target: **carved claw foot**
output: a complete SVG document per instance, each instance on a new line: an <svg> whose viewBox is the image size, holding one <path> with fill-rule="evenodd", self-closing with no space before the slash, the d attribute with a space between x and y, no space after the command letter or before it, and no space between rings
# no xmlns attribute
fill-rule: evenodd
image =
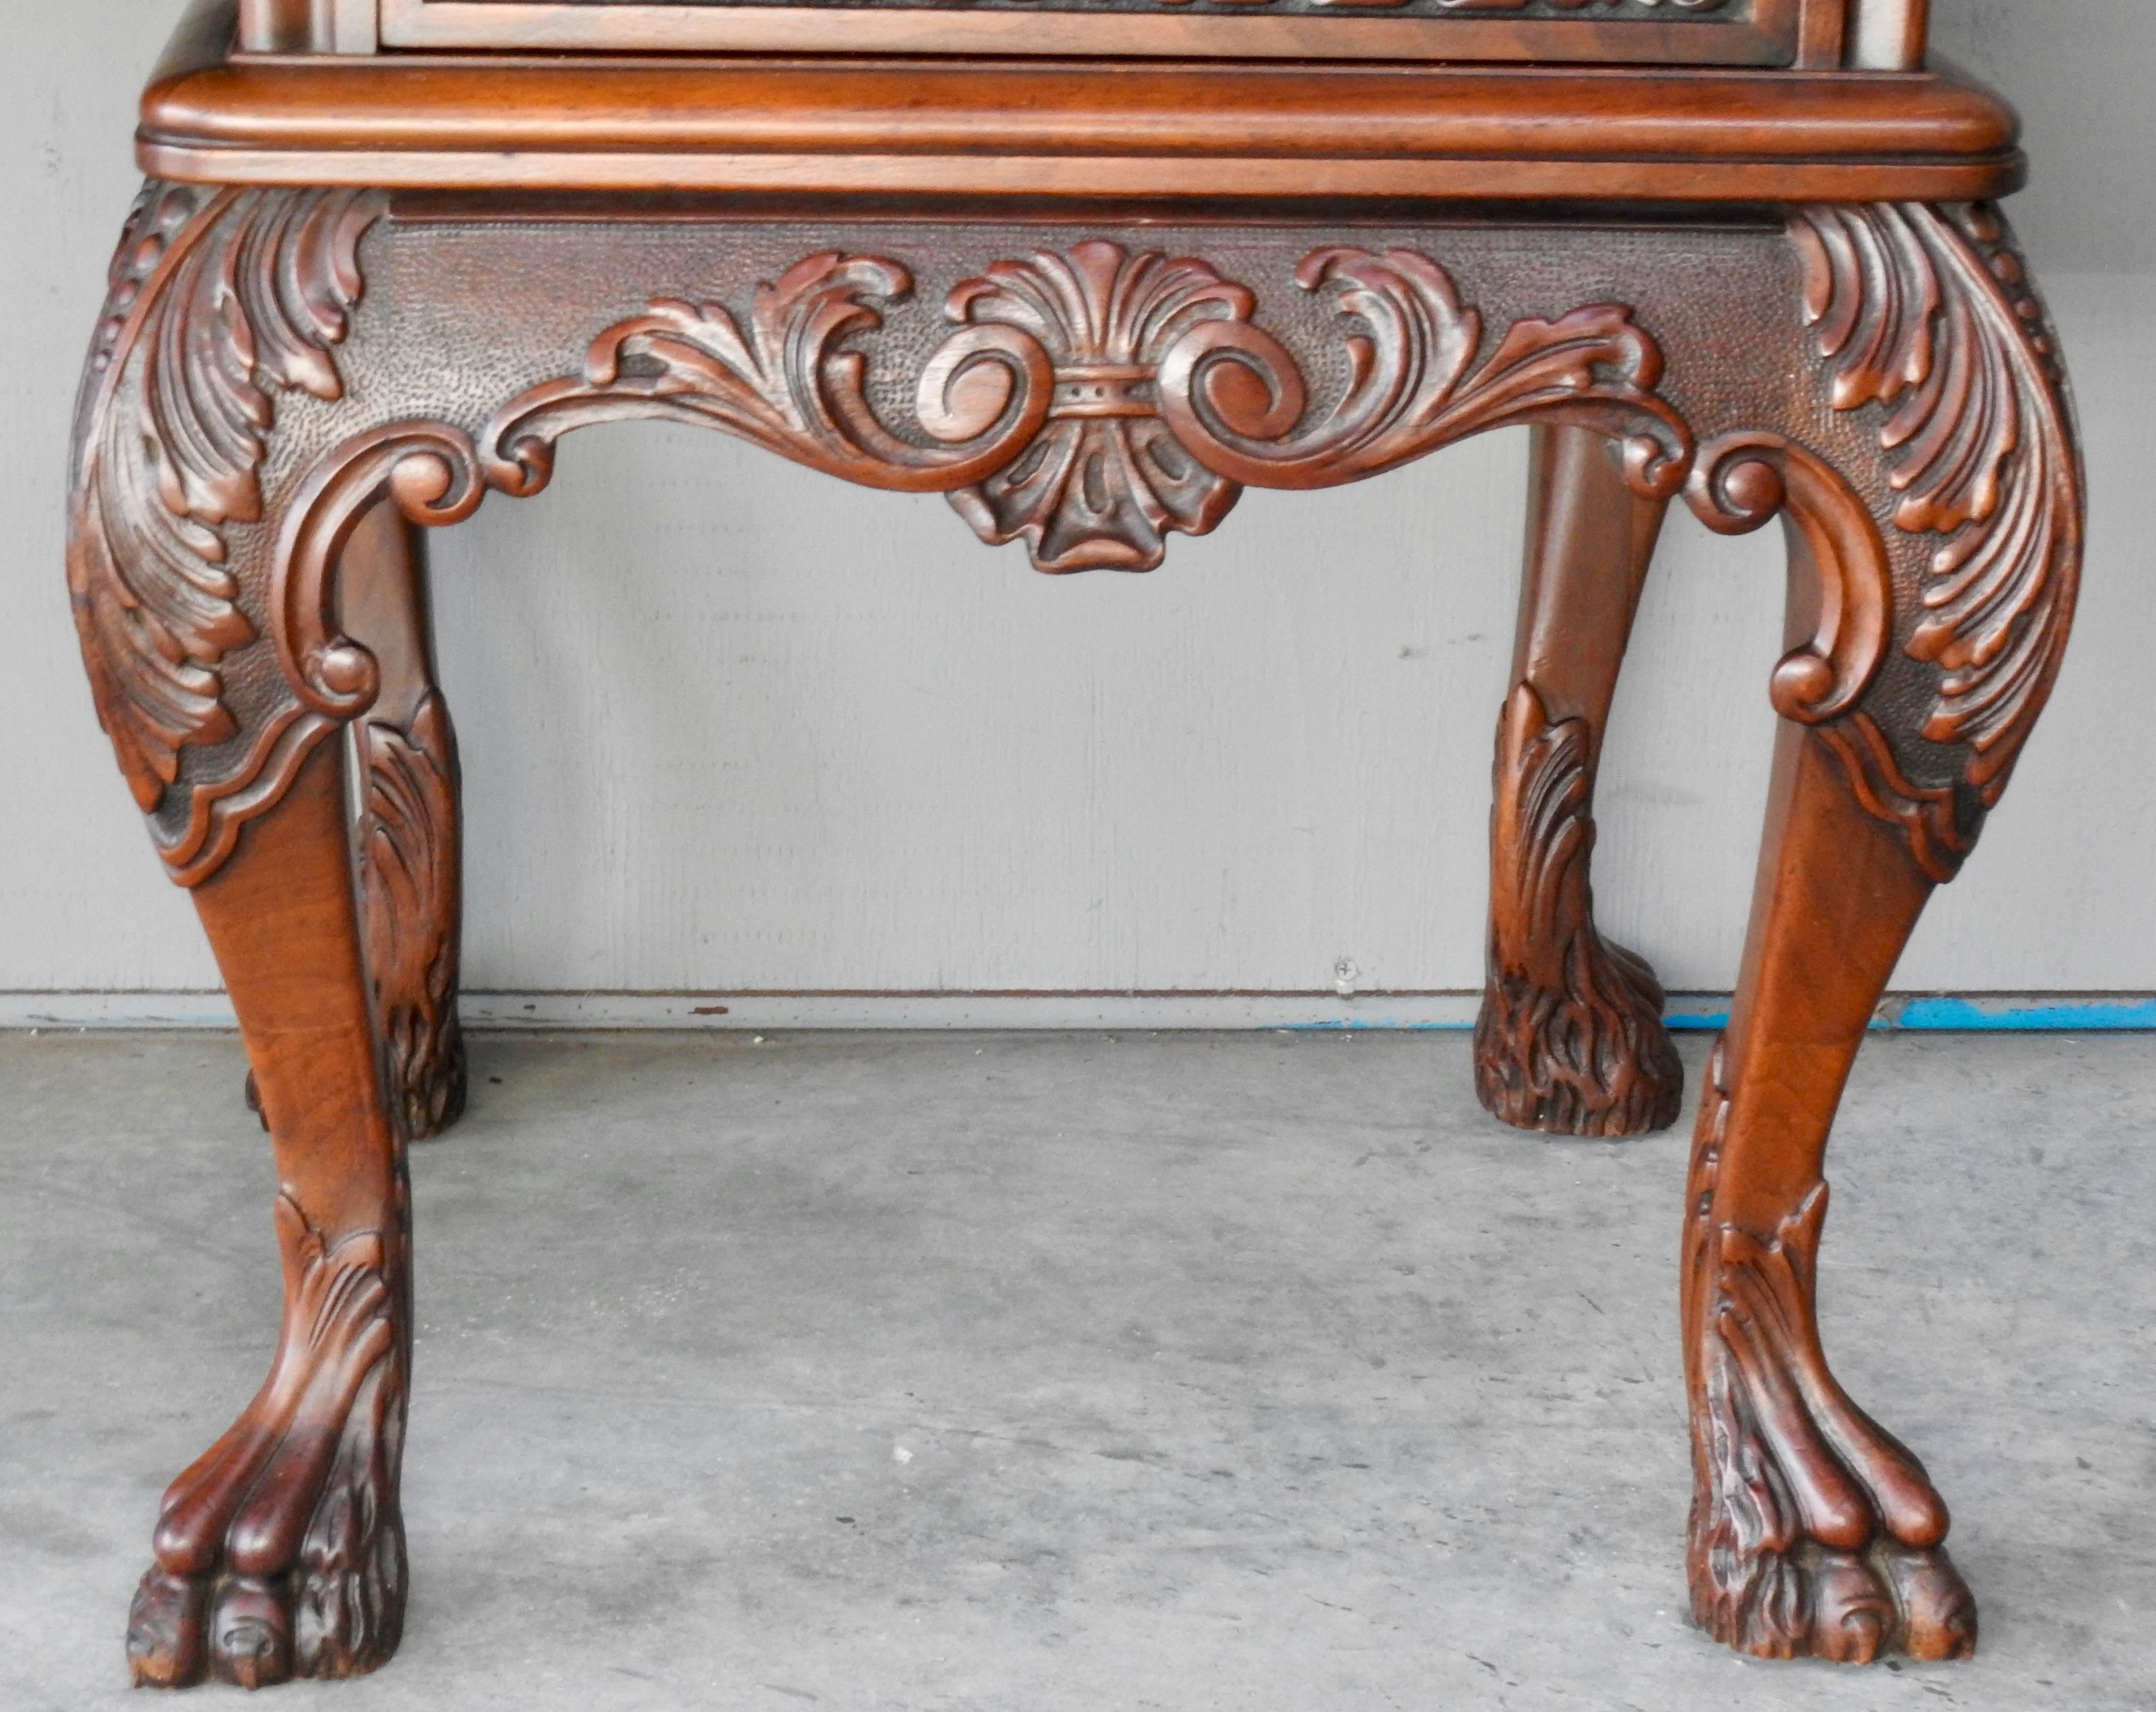
<svg viewBox="0 0 2156 1712"><path fill-rule="evenodd" d="M1594 838L1589 727L1580 719L1551 721L1534 687L1523 682L1512 692L1499 728L1492 830L1492 901L1488 986L1476 1029L1477 1097L1492 1115L1516 1128L1585 1137L1645 1135L1675 1123L1682 1105L1683 1070L1661 1019L1665 992L1644 959L1603 939L1594 923L1588 865Z"/></svg>
<svg viewBox="0 0 2156 1712"><path fill-rule="evenodd" d="M1693 1412L1697 1487L1688 1534L1691 1590L1695 1617L1718 1641L1758 1657L1867 1663L1895 1650L1923 1661L1970 1657L1979 1633L1974 1601L1943 1549L1950 1519L1918 1459L1850 1401L1826 1366L1812 1310L1814 1267L1828 1192L1822 1181L1768 1241L1731 1226L1705 1229L1703 1261L1711 1268L1701 1356L1704 1396Z"/></svg>
<svg viewBox="0 0 2156 1712"><path fill-rule="evenodd" d="M375 1669L394 1653L400 1634L408 1574L398 1486L404 1417L403 1351L382 1235L367 1231L328 1247L288 1197L276 1206L288 1302L284 1335L270 1378L238 1423L168 1489L155 1539L157 1561L140 1584L131 1615L127 1650L137 1685L182 1688L209 1676L253 1689L296 1677L341 1678Z"/></svg>

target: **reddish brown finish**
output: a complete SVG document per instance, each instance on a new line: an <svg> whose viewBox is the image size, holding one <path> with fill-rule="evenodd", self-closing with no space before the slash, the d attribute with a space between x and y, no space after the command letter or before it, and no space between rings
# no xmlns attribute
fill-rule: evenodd
<svg viewBox="0 0 2156 1712"><path fill-rule="evenodd" d="M1766 73L1002 63L879 64L872 61L334 59L224 64L177 55L144 95L139 155L152 176L216 182L1057 197L1635 198L1678 202L1984 199L2017 188L2024 171L2013 115L1992 96L1938 74L1793 76Z"/></svg>
<svg viewBox="0 0 2156 1712"><path fill-rule="evenodd" d="M231 1434L173 1486L130 1638L142 1681L347 1674L388 1658L403 1613L398 1485L409 1327L402 1145L454 1118L463 1084L454 1010L460 891L455 743L429 655L424 561L413 535L545 487L562 438L594 423L653 418L712 428L860 484L946 495L968 525L1055 572L1158 566L1176 536L1224 527L1245 486L1305 490L1373 477L1487 428L1525 423L1538 438L1522 628L1496 764L1490 997L1476 1048L1484 1099L1512 1122L1561 1133L1628 1135L1670 1120L1680 1083L1645 964L1600 939L1588 884L1594 766L1640 583L1670 497L1730 534L1784 519L1791 546L1788 651L1767 682L1783 726L1758 901L1732 1024L1703 1099L1686 1244L1686 1345L1697 1479L1690 1553L1695 1611L1712 1634L1755 1654L1946 1658L1974 1646L1974 1607L1943 1553L1946 1510L1914 1460L1842 1395L1820 1350L1814 1300L1825 1140L1861 1031L1927 895L1966 859L2049 695L2070 628L2083 540L2081 474L2057 346L2004 222L1973 197L2018 182L2010 117L1989 98L1933 77L1436 68L739 60L225 60L230 9L199 13L146 100L145 160L197 183L152 182L123 234L78 417L68 574L98 710L168 869L196 894L238 1008L279 1155L288 1326L270 1383ZM1892 59L1921 10L1878 0L1849 51ZM343 31L359 11L256 8L262 28ZM690 193L718 187L834 192L748 202Z"/></svg>
<svg viewBox="0 0 2156 1712"><path fill-rule="evenodd" d="M1850 1400L1827 1368L1815 1321L1816 1251L1828 1194L1822 1171L1831 1117L1875 1006L1933 888L1900 835L1861 806L1837 756L1816 733L1785 724L1779 740L1749 941L1732 1019L1703 1091L1690 1180L1683 1307L1696 1478L1688 1552L1694 1613L1715 1638L1756 1655L1869 1662L1887 1650L1931 1660L1971 1654L1978 1638L1975 1604L1943 1550L1948 1512L1917 1459Z"/></svg>
<svg viewBox="0 0 2156 1712"><path fill-rule="evenodd" d="M654 52L814 52L833 48L896 54L972 54L1198 57L1627 62L1840 66L1845 0L1696 0L1683 12L1645 0L1591 0L1592 9L1562 0L1358 0L1348 8L1322 0L1230 0L1218 11L1183 0L1091 0L1090 4L1000 8L963 0L913 0L905 7L803 5L589 4L576 0L379 0L379 40L392 48Z"/></svg>
<svg viewBox="0 0 2156 1712"><path fill-rule="evenodd" d="M409 1351L408 1210L402 1149L382 1105L362 970L341 771L334 749L321 749L303 768L275 811L255 823L243 849L194 894L239 1017L274 1141L280 1188L275 1214L287 1285L285 1329L269 1380L233 1428L167 1490L156 1535L156 1561L136 1595L127 1646L137 1683L181 1687L208 1674L252 1688L294 1674L340 1676L370 1668L393 1653L402 1626L406 1569L398 1486Z"/></svg>
<svg viewBox="0 0 2156 1712"><path fill-rule="evenodd" d="M1602 939L1594 923L1589 878L1594 781L1612 697L1667 502L1633 493L1608 441L1584 429L1537 429L1531 474L1527 549L1510 697L1501 722L1494 776L1488 987L1476 1031L1476 1089L1486 1110L1517 1128L1578 1135L1634 1136L1669 1126L1681 1108L1682 1069L1661 1018L1666 995L1643 959Z"/></svg>

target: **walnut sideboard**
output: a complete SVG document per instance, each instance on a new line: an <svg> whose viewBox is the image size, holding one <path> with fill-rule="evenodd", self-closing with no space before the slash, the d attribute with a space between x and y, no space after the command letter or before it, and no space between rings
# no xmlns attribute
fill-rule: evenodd
<svg viewBox="0 0 2156 1712"><path fill-rule="evenodd" d="M68 574L98 710L167 868L192 894L231 991L278 1166L286 1316L270 1378L228 1433L169 1489L127 1639L138 1682L262 1684L377 1668L398 1644L408 1581L398 1485L413 1340L406 1150L458 1115L459 769L429 646L423 533L543 488L572 429L633 418L708 425L856 484L942 495L984 542L1021 542L1043 572L1154 568L1175 536L1225 526L1241 490L1358 481L1502 424L1533 431L1531 524L1513 677L1497 727L1487 996L1475 1045L1482 1103L1523 1130L1628 1136L1674 1122L1682 1083L1651 970L1596 931L1588 882L1597 752L1645 573L1671 503L1733 535L1782 519L1789 542L1787 652L1766 675L1779 735L1752 925L1732 1018L1702 1088L1681 1257L1695 1485L1687 1552L1692 1608L1709 1636L1754 1655L1943 1658L1974 1650L1975 1605L1946 1554L1948 1511L1916 1458L1845 1395L1821 1351L1814 1302L1827 1134L1866 1023L1926 900L1968 858L2048 695L2068 636L2083 538L2082 481L2061 352L1996 201L2022 181L2015 118L1992 96L1925 64L1921 0L203 0L147 89L137 150L151 179L125 226L77 414Z"/></svg>

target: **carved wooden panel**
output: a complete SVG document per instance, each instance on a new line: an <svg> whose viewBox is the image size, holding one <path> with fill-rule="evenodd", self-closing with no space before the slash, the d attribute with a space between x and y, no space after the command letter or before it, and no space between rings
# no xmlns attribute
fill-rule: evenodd
<svg viewBox="0 0 2156 1712"><path fill-rule="evenodd" d="M459 521L490 491L520 497L546 484L560 438L593 423L656 418L716 428L851 482L943 495L985 541L1024 541L1040 569L1151 568L1174 536L1218 527L1246 486L1311 489L1375 475L1468 435L1509 423L1574 423L1618 438L1640 494L1687 497L1712 527L1739 533L1786 515L1821 584L1810 636L1772 674L1774 705L1823 735L1871 812L1903 829L1927 871L1944 879L1969 848L2050 688L2070 618L2081 532L2078 473L2049 335L2001 224L1989 210L1890 207L1800 211L1788 228L1160 227L1111 239L1090 227L694 220L618 223L599 245L577 218L470 221L452 204L412 202L398 217L372 192L156 190L122 245L82 423L71 574L99 705L168 864L191 883L212 874L326 735L374 705L378 663L336 625L336 567L357 518L385 497L425 525ZM1789 305L1774 336L1747 305Z"/></svg>

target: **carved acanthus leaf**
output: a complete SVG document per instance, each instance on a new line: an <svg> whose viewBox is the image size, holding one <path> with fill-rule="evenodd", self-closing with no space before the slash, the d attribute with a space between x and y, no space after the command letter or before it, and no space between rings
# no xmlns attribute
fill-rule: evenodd
<svg viewBox="0 0 2156 1712"><path fill-rule="evenodd" d="M1491 905L1486 997L1476 1027L1475 1056L1478 1097L1491 1113L1517 1128L1578 1135L1623 1135L1648 1133L1675 1121L1681 1100L1682 1069L1660 1022L1666 994L1643 960L1604 939L1594 922L1589 866L1596 833L1591 816L1593 736L1584 719L1553 720L1533 684L1515 687L1501 719L1493 777Z"/></svg>
<svg viewBox="0 0 2156 1712"><path fill-rule="evenodd" d="M1276 336L1255 324L1255 295L1204 263L1094 241L994 265L950 295L951 333L913 377L914 421L893 429L867 400L867 355L852 342L881 328L883 307L910 294L912 276L896 261L826 254L808 259L754 293L746 324L722 305L665 299L598 337L580 377L544 384L511 403L480 439L486 484L513 495L535 493L550 477L553 446L566 432L604 421L656 417L717 428L861 485L944 493L987 541L1025 540L1040 569L1149 568L1161 561L1168 532L1204 533L1218 525L1245 484L1310 489L1373 475L1485 428L1527 420L1585 424L1626 439L1629 478L1640 491L1666 498L1681 483L1692 449L1689 429L1658 394L1661 352L1621 305L1516 323L1477 368L1483 325L1436 262L1409 251L1319 250L1300 269L1304 289L1332 293L1345 324L1350 373L1343 395L1312 423L1305 372Z"/></svg>
<svg viewBox="0 0 2156 1712"><path fill-rule="evenodd" d="M1917 205L1807 208L1792 226L1805 264L1805 309L1831 377L1832 403L1840 411L1881 407L1881 445L1892 455L1897 525L1906 532L1942 536L1922 588L1922 611L1906 650L1943 670L1938 695L1922 735L1938 743L1966 743L1974 751L1966 777L1994 803L2055 679L2071 620L2083 534L2083 502L2069 403L2051 334L2005 222L1989 208L1943 210Z"/></svg>
<svg viewBox="0 0 2156 1712"><path fill-rule="evenodd" d="M235 735L217 667L226 654L253 640L221 526L261 515L259 474L279 392L300 390L328 401L342 393L332 356L362 292L357 245L384 206L377 193L350 190L255 190L220 192L198 206L194 192L152 185L122 238L80 420L69 545L70 589L97 705L139 804L151 811L178 776L180 750Z"/></svg>
<svg viewBox="0 0 2156 1712"><path fill-rule="evenodd" d="M723 305L660 298L644 314L606 329L590 348L583 378L544 384L511 403L484 435L490 484L516 496L535 492L550 479L552 447L565 433L602 422L659 418L724 430L809 466L866 486L905 491L943 491L968 484L1008 463L1034 436L1048 413L1049 362L1035 341L994 330L948 345L921 378L921 423L927 445L899 438L880 422L865 395L865 358L844 341L882 326L881 305L906 297L913 287L908 270L890 259L827 253L807 259L754 290L747 330Z"/></svg>
<svg viewBox="0 0 2156 1712"><path fill-rule="evenodd" d="M460 922L457 758L446 703L438 691L429 692L404 729L377 718L361 725L367 797L357 842L369 974L379 1026L386 1045L390 1090L405 1135L415 1140L434 1135L461 1111L465 1095L461 1042L455 1006Z"/></svg>
<svg viewBox="0 0 2156 1712"><path fill-rule="evenodd" d="M1429 257L1397 249L1381 254L1336 247L1312 253L1297 273L1305 290L1329 292L1348 328L1349 381L1342 397L1313 423L1281 421L1302 383L1271 373L1210 322L1178 342L1162 367L1163 413L1181 442L1209 467L1250 485L1310 489L1357 479L1394 468L1445 444L1501 425L1527 421L1585 425L1625 438L1627 476L1641 493L1662 499L1676 491L1689 465L1692 443L1688 427L1656 392L1663 363L1658 347L1622 305L1590 305L1553 321L1529 319L1514 323L1481 366L1468 373L1482 340L1481 316L1461 303L1450 275Z"/></svg>

